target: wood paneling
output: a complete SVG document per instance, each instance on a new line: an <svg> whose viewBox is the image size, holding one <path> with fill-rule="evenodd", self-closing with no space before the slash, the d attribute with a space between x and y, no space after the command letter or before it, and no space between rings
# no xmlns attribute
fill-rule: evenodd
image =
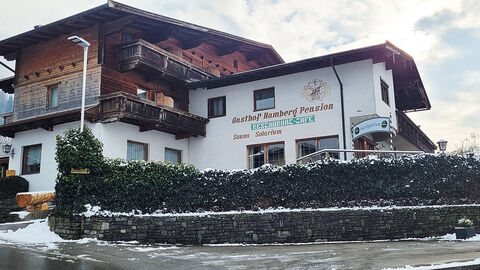
<svg viewBox="0 0 480 270"><path fill-rule="evenodd" d="M122 73L107 67L102 67L101 92L102 95L117 92L123 92L135 95L137 94L137 88L147 89L151 91L149 98L151 101L155 101L156 94L161 93L166 96L180 100L180 105L179 109L186 111L188 111L189 100L188 99L188 91L182 88L173 86L164 81L159 76L159 80L149 81L145 80L145 75L135 71L131 71ZM164 105L174 105L170 103L160 103Z"/></svg>
<svg viewBox="0 0 480 270"><path fill-rule="evenodd" d="M57 38L28 47L20 51L17 59L16 68L15 84L21 84L23 85L41 80L45 78L73 71L81 71L83 63L83 49L68 39L68 35L64 35ZM96 65L98 61L98 30L97 26L85 29L74 34L83 38L91 44L88 54L88 66Z"/></svg>

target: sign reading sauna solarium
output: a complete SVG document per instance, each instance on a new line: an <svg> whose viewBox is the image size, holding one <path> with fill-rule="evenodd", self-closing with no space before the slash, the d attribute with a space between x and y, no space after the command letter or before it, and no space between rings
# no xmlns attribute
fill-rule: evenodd
<svg viewBox="0 0 480 270"><path fill-rule="evenodd" d="M321 79L314 79L307 83L300 92L301 100L307 101L309 104L282 110L272 110L239 116L233 117L231 121L233 125L248 124L241 127L245 127L242 134L233 134L233 140L246 139L255 137L259 137L275 135L281 135L285 128L293 128L314 123L319 121L319 117L322 112L334 110L334 104L325 102L331 92L329 85Z"/></svg>

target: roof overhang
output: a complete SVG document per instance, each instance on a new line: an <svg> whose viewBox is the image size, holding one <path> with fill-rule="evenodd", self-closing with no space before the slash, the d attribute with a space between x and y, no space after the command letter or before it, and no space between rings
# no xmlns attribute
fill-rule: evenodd
<svg viewBox="0 0 480 270"><path fill-rule="evenodd" d="M412 57L391 43L387 41L381 44L312 58L289 63L275 65L222 77L191 83L187 85L187 89L205 88L210 89L276 77L322 68L329 67L333 64L338 65L369 59L372 59L373 63L386 62L386 69L391 69L393 73L395 95L397 110L406 111L429 110L431 106L416 65Z"/></svg>
<svg viewBox="0 0 480 270"><path fill-rule="evenodd" d="M7 123L7 124L0 125L0 136L4 136L14 138L15 133L19 132L38 128L42 128L49 131L53 131L53 126L60 124L76 121L80 120L80 108L59 112L21 120ZM91 113L90 114L90 110L94 110L95 106L87 107L85 111L85 118L90 120L95 119L96 115Z"/></svg>
<svg viewBox="0 0 480 270"><path fill-rule="evenodd" d="M261 54L266 56L271 64L276 64L284 62L278 53L269 45L208 28L178 20L152 13L109 0L106 4L97 7L49 24L41 26L37 26L32 30L0 41L0 56L4 56L8 60L14 60L18 50L35 44L75 32L99 24L128 19L128 25L162 33L172 33L176 35L183 36L187 41L198 40L202 42L211 42L216 44L220 44L225 48L237 48L251 54Z"/></svg>

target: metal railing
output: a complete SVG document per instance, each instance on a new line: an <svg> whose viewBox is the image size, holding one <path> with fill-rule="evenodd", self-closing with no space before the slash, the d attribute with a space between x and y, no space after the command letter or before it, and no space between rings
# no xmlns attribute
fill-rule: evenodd
<svg viewBox="0 0 480 270"><path fill-rule="evenodd" d="M391 153L394 157L398 155L413 154L422 154L426 152L422 151L407 151L385 150L357 150L349 149L351 150L345 149L323 149L313 153L297 158L297 164L304 164L315 161L328 157L332 154L329 153L344 153L342 152L351 153L376 154L380 154L382 156L384 156Z"/></svg>

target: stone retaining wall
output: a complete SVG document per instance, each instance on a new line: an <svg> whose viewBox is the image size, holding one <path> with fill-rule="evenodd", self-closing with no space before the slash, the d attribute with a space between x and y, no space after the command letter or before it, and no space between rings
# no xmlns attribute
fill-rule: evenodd
<svg viewBox="0 0 480 270"><path fill-rule="evenodd" d="M468 216L480 229L480 206L474 205L462 206L363 209L316 210L252 213L201 215L141 216L128 216L106 217L99 216L85 217L78 216L72 217L49 216L49 224L51 229L65 239L75 239L87 237L93 237L104 240L123 241L136 240L142 242L180 244L241 243L282 243L328 241L346 241L412 238L419 238L442 235L453 232L458 219Z"/></svg>
<svg viewBox="0 0 480 270"><path fill-rule="evenodd" d="M12 222L17 221L19 220L17 216L11 215L10 216L10 212L19 211L23 210L17 205L15 197L10 199L4 199L0 200L0 223Z"/></svg>

